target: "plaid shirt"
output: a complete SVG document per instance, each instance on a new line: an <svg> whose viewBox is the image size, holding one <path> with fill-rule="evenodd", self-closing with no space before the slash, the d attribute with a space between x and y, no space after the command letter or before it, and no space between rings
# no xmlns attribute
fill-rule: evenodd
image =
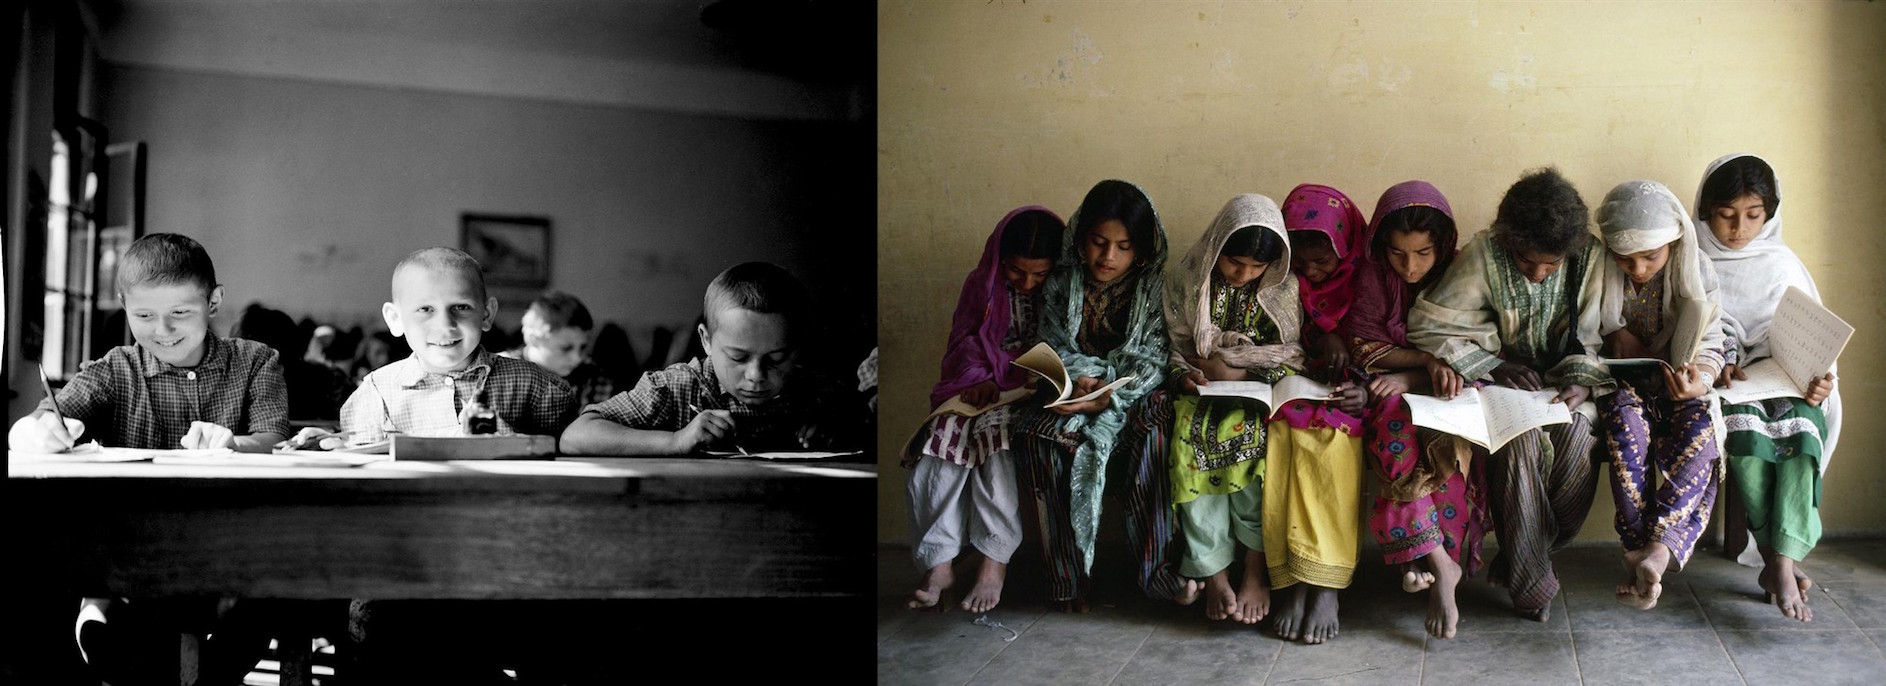
<svg viewBox="0 0 1886 686"><path fill-rule="evenodd" d="M193 420L223 425L237 436L270 433L287 436L290 432L287 394L277 352L267 346L250 340L220 338L212 332L204 337L204 357L195 368L176 367L160 361L139 345L117 346L98 359L82 365L77 375L57 394L58 410L65 416L82 420L87 424L87 435L105 445L145 449L178 449ZM41 400L38 410L54 410L50 400Z"/></svg>
<svg viewBox="0 0 1886 686"><path fill-rule="evenodd" d="M582 407L606 401L616 394L615 382L601 368L590 359L585 358L571 373L561 377L574 388L577 407ZM501 356L514 359L527 360L522 346L497 354Z"/></svg>
<svg viewBox="0 0 1886 686"><path fill-rule="evenodd" d="M464 370L443 374L426 373L411 356L367 374L341 409L341 430L359 432L349 440L354 443L382 441L390 430L418 436L464 436L457 413L483 389L488 406L498 415L499 434L513 433L558 436L574 418L576 407L570 385L531 362L494 355L480 348Z"/></svg>
<svg viewBox="0 0 1886 686"><path fill-rule="evenodd" d="M747 450L799 449L797 430L810 423L833 429L828 413L838 390L803 367L798 370L785 392L759 407L751 406L722 391L711 363L701 357L660 370L645 373L634 388L584 409L584 414L594 414L631 428L675 432L681 430L702 410L729 410L735 422L735 442Z"/></svg>

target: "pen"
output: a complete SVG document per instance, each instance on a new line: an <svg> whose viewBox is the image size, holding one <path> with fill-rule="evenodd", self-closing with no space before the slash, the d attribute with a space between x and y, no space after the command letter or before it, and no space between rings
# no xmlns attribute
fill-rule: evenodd
<svg viewBox="0 0 1886 686"><path fill-rule="evenodd" d="M43 363L38 367L39 378L55 417L59 422L60 427L64 428L65 415L60 408L45 371ZM71 437L76 441L77 437Z"/></svg>
<svg viewBox="0 0 1886 686"><path fill-rule="evenodd" d="M751 454L737 443L730 440L730 442L742 456L750 456ZM703 413L702 408L690 402L689 407L692 412L697 415Z"/></svg>

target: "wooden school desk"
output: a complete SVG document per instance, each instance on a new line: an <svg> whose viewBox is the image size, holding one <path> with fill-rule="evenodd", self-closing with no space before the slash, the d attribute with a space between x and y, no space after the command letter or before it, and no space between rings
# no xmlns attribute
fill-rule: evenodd
<svg viewBox="0 0 1886 686"><path fill-rule="evenodd" d="M874 592L875 463L695 458L561 458L554 461L385 462L359 467L214 466L10 460L5 499L11 559L31 562L13 567L14 582L86 596L230 596L264 598L511 599L859 598Z"/></svg>

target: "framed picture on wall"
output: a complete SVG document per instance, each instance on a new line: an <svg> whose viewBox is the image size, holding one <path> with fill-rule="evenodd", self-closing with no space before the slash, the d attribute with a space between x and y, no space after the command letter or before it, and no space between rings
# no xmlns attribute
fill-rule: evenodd
<svg viewBox="0 0 1886 686"><path fill-rule="evenodd" d="M550 219L542 217L514 216L472 213L462 213L461 247L483 266L487 282L494 285L523 287L537 289L547 287L550 275Z"/></svg>

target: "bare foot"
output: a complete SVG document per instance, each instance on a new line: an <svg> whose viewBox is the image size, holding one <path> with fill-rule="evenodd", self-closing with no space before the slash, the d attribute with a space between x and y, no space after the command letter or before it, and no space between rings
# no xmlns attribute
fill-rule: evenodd
<svg viewBox="0 0 1886 686"><path fill-rule="evenodd" d="M1759 582L1767 595L1768 602L1775 604L1781 611L1784 616L1804 622L1810 622L1812 615L1794 573L1794 560L1782 555L1774 554L1768 556ZM1797 583L1787 583L1793 579Z"/></svg>
<svg viewBox="0 0 1886 686"><path fill-rule="evenodd" d="M1173 599L1178 605L1188 606L1197 601L1204 589L1204 583L1196 579L1184 578L1179 593Z"/></svg>
<svg viewBox="0 0 1886 686"><path fill-rule="evenodd" d="M1661 575L1666 571L1671 558L1671 552L1665 543L1654 542L1640 549L1626 552L1624 559L1627 580L1616 587L1615 596L1619 602L1644 611L1655 607L1661 595Z"/></svg>
<svg viewBox="0 0 1886 686"><path fill-rule="evenodd" d="M1793 569L1793 574L1803 598L1803 603L1808 602L1808 591L1812 588L1813 584L1811 579L1804 570L1798 560L1791 565Z"/></svg>
<svg viewBox="0 0 1886 686"><path fill-rule="evenodd" d="M983 613L995 608L999 601L1006 577L1006 564L984 557L978 572L975 584L960 604L962 609L977 613Z"/></svg>
<svg viewBox="0 0 1886 686"><path fill-rule="evenodd" d="M1247 551L1246 562L1242 580L1238 595L1238 607L1233 617L1244 624L1255 624L1269 614L1270 606L1270 592L1263 553L1258 551Z"/></svg>
<svg viewBox="0 0 1886 686"><path fill-rule="evenodd" d="M1278 636L1287 640L1296 640L1303 635L1304 614L1308 593L1308 584L1298 583L1291 594L1291 598L1277 610L1273 624L1274 630Z"/></svg>
<svg viewBox="0 0 1886 686"><path fill-rule="evenodd" d="M1405 592L1414 593L1428 589L1435 580L1435 574L1419 568L1413 562L1403 565L1404 570L1402 575L1401 586ZM1437 549L1435 552L1442 552Z"/></svg>
<svg viewBox="0 0 1886 686"><path fill-rule="evenodd" d="M1084 598L1075 598L1070 600L1058 601L1057 605L1057 609L1063 613L1076 614L1086 614L1089 610L1089 606L1087 602Z"/></svg>
<svg viewBox="0 0 1886 686"><path fill-rule="evenodd" d="M943 609L938 604L944 591L953 585L952 561L946 561L927 570L917 589L913 591L906 607L915 610L937 607Z"/></svg>
<svg viewBox="0 0 1886 686"><path fill-rule="evenodd" d="M1305 621L1304 635L1303 639L1306 644L1320 644L1335 638L1338 632L1338 590L1317 586L1310 586L1310 596L1309 611Z"/></svg>
<svg viewBox="0 0 1886 686"><path fill-rule="evenodd" d="M1436 584L1429 593L1429 607L1426 623L1427 630L1433 637L1450 639L1456 636L1458 615L1455 592L1462 575L1461 567L1443 550L1437 549L1425 557L1433 568Z"/></svg>
<svg viewBox="0 0 1886 686"><path fill-rule="evenodd" d="M1515 608L1518 613L1524 618L1543 623L1549 621L1549 612L1551 604L1549 600L1547 604L1538 608L1534 609Z"/></svg>
<svg viewBox="0 0 1886 686"><path fill-rule="evenodd" d="M1223 620L1233 616L1237 610L1238 598L1228 582L1228 576L1225 570L1220 570L1205 580L1206 614L1210 620Z"/></svg>

